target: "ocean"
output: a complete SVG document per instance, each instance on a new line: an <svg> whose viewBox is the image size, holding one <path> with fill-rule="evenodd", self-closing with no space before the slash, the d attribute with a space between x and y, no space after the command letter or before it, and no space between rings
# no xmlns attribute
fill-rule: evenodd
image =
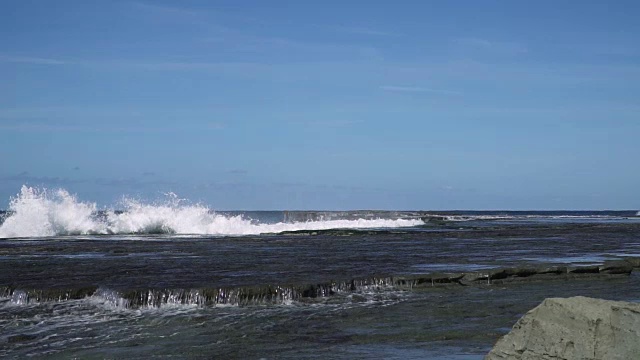
<svg viewBox="0 0 640 360"><path fill-rule="evenodd" d="M0 358L231 358L254 359L307 358L338 359L481 359L524 313L547 297L579 295L640 302L640 278L638 274L508 283L481 282L476 285L420 283L425 274L481 273L504 267L589 266L640 256L640 215L637 210L617 211L219 211L185 201L170 193L164 202L148 203L126 198L117 209L104 209L59 190L50 191L24 187L0 215Z"/></svg>

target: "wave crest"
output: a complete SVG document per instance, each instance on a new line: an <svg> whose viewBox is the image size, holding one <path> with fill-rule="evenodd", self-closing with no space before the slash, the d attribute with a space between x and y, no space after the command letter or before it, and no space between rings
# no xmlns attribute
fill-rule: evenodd
<svg viewBox="0 0 640 360"><path fill-rule="evenodd" d="M0 238L19 237L37 237L92 234L158 234L237 235L252 235L290 231L311 230L322 230L342 228L390 228L423 225L423 221L416 219L367 219L296 222L261 223L238 215L233 216L216 213L205 206L187 204L173 193L167 194L167 200L162 204L149 204L131 199L123 199L123 211L109 211L98 212L95 203L81 202L67 191L62 189L51 191L29 187L23 185L19 194L10 200L9 214L0 226Z"/></svg>
<svg viewBox="0 0 640 360"><path fill-rule="evenodd" d="M29 187L23 185L19 195L10 201L9 209L12 214L7 217L0 227L0 237L24 237L100 233L107 231L102 224L96 222L92 217L96 210L96 204L90 203L78 202L74 196L64 189L59 189L51 192L46 189L40 189Z"/></svg>

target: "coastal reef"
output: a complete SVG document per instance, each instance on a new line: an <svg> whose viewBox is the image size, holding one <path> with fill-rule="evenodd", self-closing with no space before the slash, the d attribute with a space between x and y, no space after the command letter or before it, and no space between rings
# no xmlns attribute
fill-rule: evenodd
<svg viewBox="0 0 640 360"><path fill-rule="evenodd" d="M599 265L549 265L496 268L470 272L448 273L433 273L392 276L375 276L364 278L330 280L318 283L278 284L269 284L233 287L214 287L210 286L190 288L104 288L99 284L79 284L75 287L32 288L14 284L0 288L0 297L10 299L14 303L25 303L52 301L63 301L95 296L101 297L127 308L158 307L169 304L186 304L204 306L229 305L244 306L287 303L292 302L317 302L365 291L396 290L400 291L447 287L488 286L536 282L589 280L613 278L630 275L634 268L639 268L640 258L630 257L623 260L607 261Z"/></svg>

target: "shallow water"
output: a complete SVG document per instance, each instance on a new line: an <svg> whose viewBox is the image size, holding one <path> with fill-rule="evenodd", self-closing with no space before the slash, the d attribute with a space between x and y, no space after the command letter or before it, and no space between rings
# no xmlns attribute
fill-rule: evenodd
<svg viewBox="0 0 640 360"><path fill-rule="evenodd" d="M339 299L325 299L319 302L272 305L202 307L190 305L167 305L156 308L125 309L100 296L77 300L17 305L7 301L1 305L0 326L3 330L0 340L0 357L49 356L60 358L78 357L141 358L150 356L260 358L448 358L480 359L500 335L504 334L519 317L546 297L584 295L636 301L640 298L640 282L637 275L604 281L594 280L525 284L518 285L457 288L440 288L412 291L375 291L352 294ZM15 340L16 335L29 335L26 340Z"/></svg>

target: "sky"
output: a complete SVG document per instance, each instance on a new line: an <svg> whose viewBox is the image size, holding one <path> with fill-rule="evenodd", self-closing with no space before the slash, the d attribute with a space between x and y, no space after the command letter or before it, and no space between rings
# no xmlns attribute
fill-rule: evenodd
<svg viewBox="0 0 640 360"><path fill-rule="evenodd" d="M168 192L215 209L255 210L282 209L517 209L640 209L640 2L630 1L196 1L61 0L57 1L0 0L0 208L5 208L23 185L66 189L80 199L115 208L124 196L159 202Z"/></svg>

